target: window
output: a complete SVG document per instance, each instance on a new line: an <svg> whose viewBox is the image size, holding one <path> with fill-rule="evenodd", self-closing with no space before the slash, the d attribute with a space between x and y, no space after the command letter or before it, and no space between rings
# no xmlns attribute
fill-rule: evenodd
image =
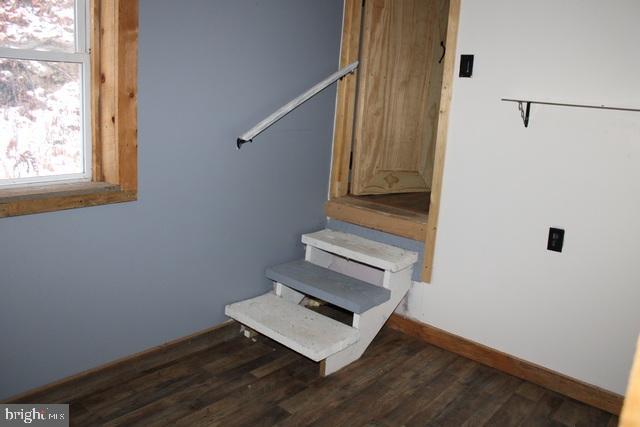
<svg viewBox="0 0 640 427"><path fill-rule="evenodd" d="M137 57L138 0L1 0L0 5L0 217L18 215L135 200L137 196Z"/></svg>
<svg viewBox="0 0 640 427"><path fill-rule="evenodd" d="M0 21L2 25L0 36L0 186L68 180L91 180L90 83L90 65L86 0L4 0L0 6Z"/></svg>

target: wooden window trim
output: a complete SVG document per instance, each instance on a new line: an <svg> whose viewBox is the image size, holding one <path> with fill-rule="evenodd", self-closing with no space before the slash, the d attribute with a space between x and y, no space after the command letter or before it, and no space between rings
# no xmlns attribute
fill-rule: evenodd
<svg viewBox="0 0 640 427"><path fill-rule="evenodd" d="M93 161L92 182L66 183L9 188L0 190L0 217L6 217L133 201L137 199L137 51L138 29L138 0L91 0L92 66L92 80L91 85Z"/></svg>

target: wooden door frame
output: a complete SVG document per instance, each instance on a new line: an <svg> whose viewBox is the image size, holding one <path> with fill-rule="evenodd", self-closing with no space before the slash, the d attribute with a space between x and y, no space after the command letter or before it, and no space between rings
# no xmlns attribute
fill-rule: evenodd
<svg viewBox="0 0 640 427"><path fill-rule="evenodd" d="M434 169L424 250L423 267L421 273L421 281L431 283L440 205L452 91L455 64L461 0L450 0L447 31L446 52L444 60L444 69L436 143ZM347 196L349 192L349 175L354 129L356 96L358 71L346 77L338 84L329 195L331 199ZM358 59L361 37L363 0L344 0L344 7L340 67L344 67Z"/></svg>

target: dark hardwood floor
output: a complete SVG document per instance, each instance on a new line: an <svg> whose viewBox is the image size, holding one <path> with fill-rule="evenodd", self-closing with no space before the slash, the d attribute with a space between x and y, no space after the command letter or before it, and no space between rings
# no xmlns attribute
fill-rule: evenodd
<svg viewBox="0 0 640 427"><path fill-rule="evenodd" d="M327 378L318 378L318 365L264 337L253 340L240 336L238 323L223 328L183 344L117 366L102 373L25 398L32 402L69 402L71 406L71 424L80 426L101 425L137 425L306 426L467 426L616 426L617 418L609 414L386 328L379 335L360 361Z"/></svg>

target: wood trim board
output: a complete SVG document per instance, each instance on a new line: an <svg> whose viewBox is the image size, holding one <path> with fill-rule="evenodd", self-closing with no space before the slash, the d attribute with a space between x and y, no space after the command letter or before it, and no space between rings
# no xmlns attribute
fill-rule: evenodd
<svg viewBox="0 0 640 427"><path fill-rule="evenodd" d="M616 415L620 415L624 397L617 394L538 365L434 327L405 317L394 313L388 321L388 326L404 333L421 339L428 343L525 380Z"/></svg>
<svg viewBox="0 0 640 427"><path fill-rule="evenodd" d="M627 390L626 397L620 419L619 427L640 427L640 339L639 339Z"/></svg>
<svg viewBox="0 0 640 427"><path fill-rule="evenodd" d="M333 145L332 162L330 184L330 197L335 198L347 195L349 190L349 171L354 128L356 95L358 70L346 76L338 83ZM342 42L340 56L340 67L342 68L358 60L360 46L363 0L345 0L342 36Z"/></svg>
<svg viewBox="0 0 640 427"><path fill-rule="evenodd" d="M94 14L99 15L93 19L99 20L100 38L93 41L94 57L94 69L99 69L99 79L94 80L92 91L94 98L94 113L93 120L95 152L94 180L101 180L113 184L118 184L123 191L137 191L137 54L139 7L138 0L94 0Z"/></svg>
<svg viewBox="0 0 640 427"><path fill-rule="evenodd" d="M72 191L65 191L64 186L53 186L40 193L26 193L10 197L0 196L0 218L72 209L76 208L97 206L106 204L123 203L137 200L137 193L133 191L122 191L118 186L102 183L86 183Z"/></svg>
<svg viewBox="0 0 640 427"><path fill-rule="evenodd" d="M446 48L438 125L435 148L435 155L433 177L431 190L429 214L425 239L425 247L421 280L426 283L430 283L432 278L435 249L440 207L446 148L448 136L449 117L451 106L456 58L457 40L458 35L461 0L450 0L449 11L449 19L447 31Z"/></svg>
<svg viewBox="0 0 640 427"><path fill-rule="evenodd" d="M426 234L426 219L416 215L412 215L403 210L395 209L389 207L385 207L353 197L346 197L329 200L325 205L325 212L328 217L347 222L382 231L396 235L419 241L424 239Z"/></svg>

